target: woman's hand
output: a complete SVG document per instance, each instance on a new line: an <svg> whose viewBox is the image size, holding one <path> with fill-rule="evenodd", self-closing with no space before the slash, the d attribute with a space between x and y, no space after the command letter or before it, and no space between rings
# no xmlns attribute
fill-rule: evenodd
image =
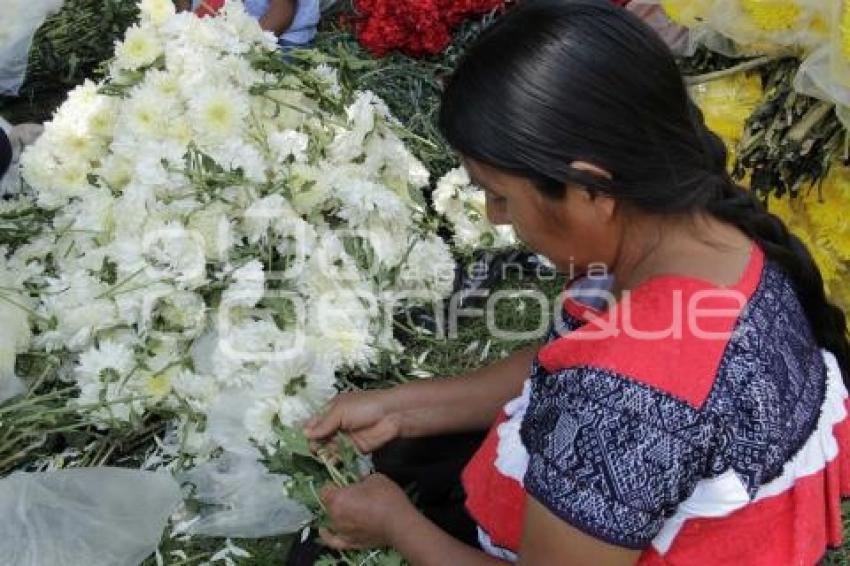
<svg viewBox="0 0 850 566"><path fill-rule="evenodd" d="M382 474L375 473L365 478L362 482L343 488L327 486L321 490L320 497L332 522L332 530L320 529L320 537L330 547L338 550L379 548L393 545L393 529L397 528L400 520L418 512L398 485Z"/></svg>
<svg viewBox="0 0 850 566"><path fill-rule="evenodd" d="M315 417L306 423L304 430L306 437L312 441L322 441L330 439L338 432L346 432L359 450L364 453L372 452L400 435L401 427L401 414L392 410L390 403L392 391L368 391L344 393L334 398L322 414Z"/></svg>

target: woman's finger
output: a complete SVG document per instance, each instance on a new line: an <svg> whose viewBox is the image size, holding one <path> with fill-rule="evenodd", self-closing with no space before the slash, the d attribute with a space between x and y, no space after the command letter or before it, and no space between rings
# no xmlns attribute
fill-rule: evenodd
<svg viewBox="0 0 850 566"><path fill-rule="evenodd" d="M326 438L338 431L341 425L341 413L336 406L332 406L329 411L321 415L316 419L312 419L304 426L304 432L308 440L317 440Z"/></svg>
<svg viewBox="0 0 850 566"><path fill-rule="evenodd" d="M350 437L361 453L367 454L382 446L395 437L395 433L390 428L384 421L380 421L373 426L350 433Z"/></svg>

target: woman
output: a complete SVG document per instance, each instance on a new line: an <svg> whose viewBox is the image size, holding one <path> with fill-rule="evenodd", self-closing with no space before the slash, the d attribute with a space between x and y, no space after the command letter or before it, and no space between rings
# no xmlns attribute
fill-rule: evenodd
<svg viewBox="0 0 850 566"><path fill-rule="evenodd" d="M343 395L305 428L309 437L320 440L345 430L365 452L374 450L390 440L486 429L496 419L487 438L463 473L468 510L479 526L480 549L457 542L418 513L398 486L377 473L354 487L323 491L334 526L321 534L332 548L394 546L414 565L527 563L531 564L813 564L841 540L840 495L850 496L850 420L843 376L850 375L850 355L844 314L826 300L821 276L805 246L727 176L725 150L694 109L668 47L636 17L601 0L527 0L496 24L471 48L446 86L440 118L442 130L487 196L487 213L494 223L510 223L523 240L563 270L605 264L614 279L607 308L593 309L567 297L563 322L545 346L529 348L472 375L408 384L386 391Z"/></svg>

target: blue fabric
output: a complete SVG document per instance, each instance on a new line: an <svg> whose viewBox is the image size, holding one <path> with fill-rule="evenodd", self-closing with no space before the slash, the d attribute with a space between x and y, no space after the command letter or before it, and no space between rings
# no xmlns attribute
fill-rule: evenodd
<svg viewBox="0 0 850 566"><path fill-rule="evenodd" d="M779 476L786 462L801 448L816 426L825 394L826 368L804 312L787 277L775 265L768 263L755 293L743 310L721 361L715 383L705 403L699 410L657 389L605 368L573 367L550 373L535 363L529 406L520 431L530 459L524 482L527 492L568 523L598 538L624 547L645 548L659 532L664 522L691 493L698 482L734 469L752 497L761 486Z"/></svg>
<svg viewBox="0 0 850 566"><path fill-rule="evenodd" d="M320 0L297 0L297 8L293 21L288 30L279 36L279 43L281 47L306 46L312 41L316 34L318 24L320 20ZM259 19L268 11L270 0L244 0L245 9L252 17Z"/></svg>

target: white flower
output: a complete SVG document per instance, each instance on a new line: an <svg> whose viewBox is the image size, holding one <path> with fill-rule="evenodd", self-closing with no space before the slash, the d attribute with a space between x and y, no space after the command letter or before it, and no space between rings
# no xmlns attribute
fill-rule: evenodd
<svg viewBox="0 0 850 566"><path fill-rule="evenodd" d="M298 225L303 222L284 198L278 194L273 194L257 200L245 209L241 226L242 231L247 235L249 242L256 243L267 237L270 230L279 235L290 235L297 231Z"/></svg>
<svg viewBox="0 0 850 566"><path fill-rule="evenodd" d="M107 232L112 229L113 221L112 207L115 200L107 189L92 188L68 208L74 213L73 222L75 230L90 234L94 236Z"/></svg>
<svg viewBox="0 0 850 566"><path fill-rule="evenodd" d="M514 246L519 243L511 226L494 226L488 222L486 211L486 199L483 191L473 186L466 170L462 167L451 170L439 181L433 195L435 209L447 219L452 226L455 244L460 248L466 249L489 248L500 248Z"/></svg>
<svg viewBox="0 0 850 566"><path fill-rule="evenodd" d="M266 178L266 164L258 148L242 139L234 138L212 146L205 147L206 153L225 169L233 171L240 169L246 178L255 182L264 182ZM213 138L206 138L207 141Z"/></svg>
<svg viewBox="0 0 850 566"><path fill-rule="evenodd" d="M146 232L143 239L143 253L148 262L147 272L150 277L172 280L183 288L190 289L196 288L206 282L206 264L203 240L195 233L175 222L169 222L164 224L154 223Z"/></svg>
<svg viewBox="0 0 850 566"><path fill-rule="evenodd" d="M141 0L139 4L141 14L143 18L151 22L155 25L161 25L169 18L175 14L175 7L172 0Z"/></svg>
<svg viewBox="0 0 850 566"><path fill-rule="evenodd" d="M402 225L408 223L411 218L410 210L404 202L393 192L378 184L360 180L352 180L346 183L340 183L336 188L335 196L341 203L338 215L354 227L364 224L370 219L377 219Z"/></svg>
<svg viewBox="0 0 850 566"><path fill-rule="evenodd" d="M435 235L425 236L414 244L404 264L400 278L406 288L411 289L434 291L437 296L444 296L450 292L455 278L455 264L448 247L442 239Z"/></svg>
<svg viewBox="0 0 850 566"><path fill-rule="evenodd" d="M4 260L7 251L4 247L0 247L0 322L0 382L0 390L4 390L3 383L8 383L15 378L15 359L17 353L23 353L29 347L31 337L27 309L33 309L32 301L23 293L23 289L11 268Z"/></svg>
<svg viewBox="0 0 850 566"><path fill-rule="evenodd" d="M208 260L220 261L226 258L232 246L231 224L228 215L230 211L226 205L220 202L214 202L190 215L188 225L189 229L198 233L204 244L205 254Z"/></svg>
<svg viewBox="0 0 850 566"><path fill-rule="evenodd" d="M252 307L256 306L263 297L265 293L265 279L263 266L261 262L254 259L233 272L232 277L234 281L224 292L222 298L222 304L231 307L235 306Z"/></svg>
<svg viewBox="0 0 850 566"><path fill-rule="evenodd" d="M165 293L145 293L142 300L140 326L141 331L150 330L151 334L158 337L173 337L188 340L198 337L204 330L206 325L206 306L202 297L196 293L185 291L172 291Z"/></svg>
<svg viewBox="0 0 850 566"><path fill-rule="evenodd" d="M151 64L163 53L161 41L154 29L148 26L136 24L128 29L122 42L117 42L115 56L115 65L118 70L134 70Z"/></svg>
<svg viewBox="0 0 850 566"><path fill-rule="evenodd" d="M189 103L190 116L192 125L201 142L214 144L240 137L244 128L249 109L249 104L244 93L230 86L216 85L211 85L196 93L194 97Z"/></svg>
<svg viewBox="0 0 850 566"><path fill-rule="evenodd" d="M27 309L0 310L0 372L10 374L17 352L26 348L57 350L75 358L61 378L80 385L76 406L92 413L101 428L142 417L155 407L175 414L170 453L205 459L217 449L276 443L273 424L297 425L336 394L336 370L367 367L384 354L398 355L404 348L393 338L384 303L393 291L443 292L447 287L432 271L453 268L445 244L428 232L415 191L428 183L428 173L393 130L399 125L373 92L347 93L335 69L322 64L309 71L323 96L304 88L301 75L275 75L255 67L256 56L278 56L273 35L264 32L239 2L228 2L221 17L201 19L190 13L174 14L170 0L141 0L141 22L127 31L108 73L110 83L136 85L118 97L90 81L75 89L22 160L24 179L33 188L31 204L52 208L51 226L17 250L0 270L0 288ZM451 198L463 201L467 211L478 202L459 185ZM0 202L0 212L15 211L10 203ZM334 97L340 106L324 105L325 97Z"/></svg>
<svg viewBox="0 0 850 566"><path fill-rule="evenodd" d="M340 96L342 90L339 81L338 71L325 63L321 63L312 69L313 74L321 81L327 85L329 93L334 96Z"/></svg>
<svg viewBox="0 0 850 566"><path fill-rule="evenodd" d="M307 135L295 130L287 130L280 132L272 132L269 136L268 142L271 149L280 162L284 162L291 157L296 161L303 162L307 157L306 153L309 143L309 139Z"/></svg>
<svg viewBox="0 0 850 566"><path fill-rule="evenodd" d="M125 345L106 340L102 342L97 346L93 346L80 354L75 371L75 377L79 383L116 381L127 376L136 366L135 358L132 350Z"/></svg>

